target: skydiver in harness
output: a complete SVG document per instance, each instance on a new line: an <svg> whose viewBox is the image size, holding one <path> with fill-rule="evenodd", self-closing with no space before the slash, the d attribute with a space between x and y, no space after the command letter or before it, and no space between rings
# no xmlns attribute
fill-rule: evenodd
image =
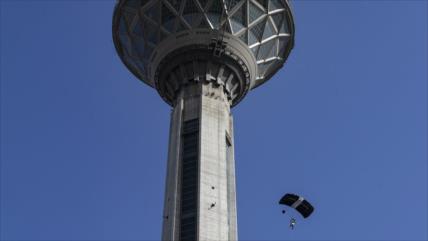
<svg viewBox="0 0 428 241"><path fill-rule="evenodd" d="M296 224L296 220L293 218L291 218L289 227L290 227L293 231Z"/></svg>
<svg viewBox="0 0 428 241"><path fill-rule="evenodd" d="M290 220L290 224L289 226L293 231L296 224L297 223L295 218L291 218ZM285 214L286 214L286 210L282 210L282 213Z"/></svg>

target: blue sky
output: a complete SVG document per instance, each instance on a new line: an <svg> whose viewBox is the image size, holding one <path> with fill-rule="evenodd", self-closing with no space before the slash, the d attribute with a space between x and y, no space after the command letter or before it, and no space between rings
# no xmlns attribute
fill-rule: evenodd
<svg viewBox="0 0 428 241"><path fill-rule="evenodd" d="M253 91L234 109L239 238L245 240L427 240L427 54L427 1L403 1L316 1L292 1L296 26L296 45L285 67L266 84ZM23 1L1 0L0 37L1 115L0 240L156 240L160 239L170 109L152 89L138 81L122 64L116 54L111 40L111 21L114 1ZM286 191L302 194L314 204L316 210L311 218L299 222L295 231L288 230L288 220L280 211L277 201Z"/></svg>

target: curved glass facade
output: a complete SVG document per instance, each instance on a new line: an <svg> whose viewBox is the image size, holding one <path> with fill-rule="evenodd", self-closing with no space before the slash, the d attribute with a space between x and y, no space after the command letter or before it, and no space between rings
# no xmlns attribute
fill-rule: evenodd
<svg viewBox="0 0 428 241"><path fill-rule="evenodd" d="M254 77L261 83L268 78L281 67L291 48L292 33L293 29L290 10L287 1L282 0L161 0L120 0L116 10L117 19L115 23L114 33L120 43L122 52L122 58L140 78L147 80L146 68L151 54L158 44L171 35L178 34L182 31L194 29L218 29L230 33L248 46L256 60L258 74Z"/></svg>

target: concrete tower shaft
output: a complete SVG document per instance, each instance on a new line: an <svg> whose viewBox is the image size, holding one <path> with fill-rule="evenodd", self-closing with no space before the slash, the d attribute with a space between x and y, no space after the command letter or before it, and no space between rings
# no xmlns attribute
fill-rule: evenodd
<svg viewBox="0 0 428 241"><path fill-rule="evenodd" d="M228 98L224 90L211 82L200 82L190 84L180 90L176 100L176 104L171 115L171 127L168 160L167 180L166 184L162 240L237 240L236 204L233 129L233 122Z"/></svg>

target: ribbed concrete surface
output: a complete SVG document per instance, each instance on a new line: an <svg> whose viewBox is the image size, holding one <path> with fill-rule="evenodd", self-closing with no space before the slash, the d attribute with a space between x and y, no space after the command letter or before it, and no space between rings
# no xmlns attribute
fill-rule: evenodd
<svg viewBox="0 0 428 241"><path fill-rule="evenodd" d="M211 84L203 84L199 83L186 87L179 95L171 116L171 123L167 178L166 184L164 214L163 231L162 240L180 241L179 233L180 212L181 148L181 126L184 121L199 118L200 127L199 134L199 158L198 185L197 234L198 240L210 240L214 241L225 240L237 240L236 209L235 175L233 149L233 123L228 101L221 88L215 87Z"/></svg>

